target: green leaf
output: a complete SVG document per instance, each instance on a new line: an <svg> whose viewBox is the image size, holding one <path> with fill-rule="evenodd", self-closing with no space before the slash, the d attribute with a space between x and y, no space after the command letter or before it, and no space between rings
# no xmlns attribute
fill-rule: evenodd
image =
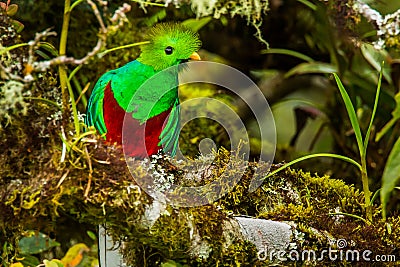
<svg viewBox="0 0 400 267"><path fill-rule="evenodd" d="M182 22L182 26L183 25L192 30L196 32L198 31L208 23L211 21L212 17L202 17L204 18L196 19L188 19Z"/></svg>
<svg viewBox="0 0 400 267"><path fill-rule="evenodd" d="M11 46L8 47L4 47L0 48L0 56L5 53L17 48L25 46L27 46L30 44L26 43L21 43L23 44L18 44Z"/></svg>
<svg viewBox="0 0 400 267"><path fill-rule="evenodd" d="M337 72L337 67L331 64L320 62L305 62L307 63L302 63L298 65L290 70L285 74L285 78L287 78L294 75L306 74L313 73L330 73Z"/></svg>
<svg viewBox="0 0 400 267"><path fill-rule="evenodd" d="M382 62L386 61L389 56L386 50L382 49L375 49L373 45L367 43L363 43L361 46L361 52L365 59L369 62L372 67L379 71L382 69L384 78L385 78L391 85L392 81L390 73L390 68L382 68Z"/></svg>
<svg viewBox="0 0 400 267"><path fill-rule="evenodd" d="M336 154L328 153L317 153L315 154L311 154L298 158L287 163L277 169L273 171L268 173L265 178L267 178L281 171L294 164L308 159L320 157L326 157L339 159L353 164L354 165L360 170L362 169L361 165L359 163L352 159L348 157Z"/></svg>
<svg viewBox="0 0 400 267"><path fill-rule="evenodd" d="M317 10L317 6L310 1L304 0L299 0L297 1L305 5L314 11Z"/></svg>
<svg viewBox="0 0 400 267"><path fill-rule="evenodd" d="M48 42L40 42L39 45L40 48L45 50L51 53L52 56L57 57L59 55L58 52L57 48L52 44Z"/></svg>
<svg viewBox="0 0 400 267"><path fill-rule="evenodd" d="M382 186L380 194L382 204L383 208L382 213L383 218L386 219L386 206L388 202L391 193L397 184L400 180L400 137L396 142L392 149L390 153L383 173L382 180Z"/></svg>
<svg viewBox="0 0 400 267"><path fill-rule="evenodd" d="M168 261L162 263L161 266L162 267L181 267L183 266L179 263L172 260L168 260Z"/></svg>
<svg viewBox="0 0 400 267"><path fill-rule="evenodd" d="M16 20L10 20L11 23L14 27L17 32L18 33L19 33L24 29L24 25L20 22Z"/></svg>
<svg viewBox="0 0 400 267"><path fill-rule="evenodd" d="M355 134L360 154L360 157L363 158L364 156L364 148L362 135L357 116L353 105L349 96L340 79L336 73L334 73L334 76L336 81L343 100L350 120L353 129Z"/></svg>
<svg viewBox="0 0 400 267"><path fill-rule="evenodd" d="M396 107L393 111L392 114L393 118L398 119L400 119L400 92L395 95Z"/></svg>
<svg viewBox="0 0 400 267"><path fill-rule="evenodd" d="M59 243L50 238L46 235L40 232L38 233L32 231L32 235L28 237L24 237L20 239L19 243L19 247L22 254L37 254L48 250L53 247L61 245Z"/></svg>
<svg viewBox="0 0 400 267"><path fill-rule="evenodd" d="M366 155L367 149L368 144L371 130L372 129L373 121L375 117L377 109L380 94L382 78L383 67L382 65L378 81L378 85L377 87L375 99L372 113L369 125L365 136L364 143L364 152L363 150L364 155Z"/></svg>
<svg viewBox="0 0 400 267"><path fill-rule="evenodd" d="M270 48L265 50L264 50L260 53L265 54L280 54L292 56L298 58L307 62L313 62L314 60L310 57L299 52L291 50L286 49L274 48Z"/></svg>
<svg viewBox="0 0 400 267"><path fill-rule="evenodd" d="M40 263L39 259L36 257L32 255L18 255L23 259L20 261L23 265L24 266L38 266Z"/></svg>
<svg viewBox="0 0 400 267"><path fill-rule="evenodd" d="M165 18L167 14L166 15L166 10L165 8L160 10L150 17L146 18L143 23L147 26L150 27L154 25Z"/></svg>
<svg viewBox="0 0 400 267"><path fill-rule="evenodd" d="M221 15L221 17L219 19L222 25L226 27L228 25L229 21L226 17L227 16Z"/></svg>
<svg viewBox="0 0 400 267"><path fill-rule="evenodd" d="M76 1L71 5L69 10L70 12L77 6L82 2L85 0L78 0Z"/></svg>
<svg viewBox="0 0 400 267"><path fill-rule="evenodd" d="M54 259L50 261L48 260L43 260L43 263L45 267L64 267L64 266L60 260Z"/></svg>
<svg viewBox="0 0 400 267"><path fill-rule="evenodd" d="M87 231L87 235L93 240L97 240L97 238L96 234L91 231Z"/></svg>
<svg viewBox="0 0 400 267"><path fill-rule="evenodd" d="M12 5L9 5L6 12L9 17L10 15L10 17L15 15L17 13L18 9L18 5L14 4L10 4Z"/></svg>
<svg viewBox="0 0 400 267"><path fill-rule="evenodd" d="M98 58L101 58L108 53L118 50L123 49L130 48L135 46L139 46L144 44L148 44L150 42L148 41L142 41L144 42L140 42L124 45L120 46L109 49L106 50L102 52L97 54Z"/></svg>
<svg viewBox="0 0 400 267"><path fill-rule="evenodd" d="M51 58L51 57L47 55L47 54L40 50L36 50L35 53L39 56L46 60L50 60Z"/></svg>

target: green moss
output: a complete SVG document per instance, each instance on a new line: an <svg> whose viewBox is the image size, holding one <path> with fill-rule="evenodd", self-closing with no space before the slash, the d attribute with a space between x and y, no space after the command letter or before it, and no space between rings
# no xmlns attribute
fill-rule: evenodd
<svg viewBox="0 0 400 267"><path fill-rule="evenodd" d="M1 264L5 265L16 261L19 252L17 244L26 231L31 229L51 235L62 244L61 252L53 251L59 259L73 242L82 242L86 230L96 231L97 225L106 222L111 236L124 242L123 254L130 263L137 266L157 266L170 260L189 266L265 266L270 263L256 261L257 253L255 246L242 239L239 234L230 233L228 226L233 215L249 215L257 218L291 222L296 230L292 241L299 248L322 249L328 247L330 241L339 238L354 241L357 249L371 249L377 254L395 254L400 248L400 220L398 216L389 217L387 222L382 222L379 217L380 207L374 207L375 216L373 224L367 224L353 217L333 214L339 212L363 216L363 194L341 181L289 169L265 179L263 185L252 193L248 191L255 168L266 174L270 166L266 164L245 163L238 157L233 157L234 162L229 166L231 153L221 147L230 147L222 128L206 120L200 120L189 125L181 137L190 140L191 146L181 148L188 154L196 158L198 142L205 137L211 137L220 146L210 166L208 158L200 157L173 167L163 159L158 162L168 174L172 173L178 185L185 186L205 185L218 180L221 175L228 178L240 175L240 181L234 185L229 179L223 183L216 183L209 191L211 197L226 192L223 197L210 204L198 207L182 208L167 206L151 226L143 224L143 216L154 201L137 184L135 179L144 178L146 174L141 163L135 160L129 171L120 148L105 144L100 137L93 134L77 137L70 133L71 123L61 121L61 113L58 107L61 98L56 75L53 69L45 73L34 75L34 82L26 84L19 92L18 97L27 93L32 98L13 104L7 118L1 117L0 136L2 152L0 157L0 223ZM83 67L81 80L82 84L93 81L106 70L117 67L136 57L138 50L133 49L128 52L108 54L102 58ZM265 12L268 1L235 3L227 2L216 2L209 11L246 16L257 21L259 12ZM110 36L107 44L108 48L143 40L138 20ZM69 39L71 52L75 57L85 55L95 42L97 29L88 28L92 34L83 31ZM18 63L27 61L27 51L23 49L12 50L12 56L4 54L1 61L16 75L24 76L24 66ZM182 99L200 96L213 97L231 103L230 96L219 92L214 88L198 89L182 88ZM15 32L0 26L6 35L0 34L3 46L9 46L18 42ZM208 128L210 136L202 135L197 129ZM37 9L53 11L49 4ZM88 15L85 19L89 26L94 17ZM82 7L78 14L89 13ZM81 25L72 23L72 28ZM187 166L186 172L179 169Z"/></svg>
<svg viewBox="0 0 400 267"><path fill-rule="evenodd" d="M393 37L388 37L385 39L385 43L387 47L391 48L392 47L398 49L400 49L400 38L397 36Z"/></svg>
<svg viewBox="0 0 400 267"><path fill-rule="evenodd" d="M245 214L260 218L277 220L290 221L297 225L297 234L293 241L299 248L310 249L322 249L328 247L329 239L342 238L355 241L359 249L368 247L376 253L390 254L398 248L399 220L393 216L388 222L392 232L376 216L374 225L367 225L351 217L332 216L328 213L339 211L363 216L362 194L344 182L324 177L313 176L300 171L288 170L266 179L262 187L251 193L247 191L256 165L250 163L238 185L221 185L215 188L216 192L225 186L233 190L211 205L188 208L174 208L168 205L165 210L148 230L141 221L145 210L151 203L151 199L137 187L134 179L128 172L123 157L118 149L104 144L91 136L92 141L86 140L77 143L62 164L51 159L60 157L61 151L47 145L46 158L42 157L37 169L32 169L30 178L2 186L2 197L1 212L8 215L8 221L0 220L1 231L8 234L0 238L9 245L3 252L11 257L15 242L22 235L23 229L37 229L43 232L55 231L66 216L77 222L95 226L106 221L112 237L124 240L124 254L129 262L139 266L146 264L156 266L168 260L192 266L265 266L269 263L257 261L255 247L236 236L226 237L225 222L230 220L229 214ZM221 149L216 156L211 175L200 182L203 184L216 179L225 171L231 155L228 151ZM139 162L134 162L134 178L145 175ZM90 175L88 159L81 154L86 149L89 153L93 172ZM181 183L188 182L183 174L171 169ZM262 171L267 171L267 163L256 166ZM234 168L227 175L233 174L238 170ZM37 192L32 195L26 192ZM197 185L192 179L191 184ZM157 164L165 164L161 161Z"/></svg>
<svg viewBox="0 0 400 267"><path fill-rule="evenodd" d="M223 15L227 15L231 17L238 16L245 18L249 24L251 24L256 30L255 36L263 43L268 47L268 43L263 39L261 28L260 29L264 16L269 9L269 0L254 0L237 1L221 0L217 1L203 0L195 0L191 2L192 8L198 17L211 16L218 19Z"/></svg>
<svg viewBox="0 0 400 267"><path fill-rule="evenodd" d="M98 224L106 222L115 240L124 239L124 254L128 261L138 266L157 266L168 260L191 266L263 266L269 263L257 261L255 247L237 236L227 236L225 225L231 219L230 214L247 215L259 218L294 222L298 233L293 241L300 248L327 248L330 239L343 238L356 242L358 248L368 248L377 253L392 254L399 248L399 218L391 217L385 225L379 218L379 207L374 207L376 214L374 224L366 225L361 221L351 217L330 214L338 211L363 216L363 194L341 181L289 169L266 179L261 187L252 193L248 190L255 168L264 173L268 171L269 164L245 163L246 168L240 167L244 162L233 155L234 164L229 165L231 153L223 148L219 149L210 168L208 159L201 157L180 165L174 161L175 167L162 159L156 163L174 175L177 183L183 186L193 186L204 185L218 180L220 176L231 177L240 174L241 179L237 184L225 183L216 183L209 192L213 196L225 191L226 195L209 205L190 208L174 208L169 205L149 229L143 226L142 217L153 200L136 185L135 180L146 175L141 162L135 161L130 169L133 176L128 171L124 157L119 148L106 145L99 136L89 135L78 140L65 131L66 156L61 163L63 144L60 137L61 121L55 114L59 111L55 106L45 102L32 100L28 102L26 117L11 114L11 120L3 125L0 135L5 150L0 156L0 214L0 242L7 245L2 248L2 262L13 262L18 254L17 244L26 229L33 229L47 234L56 232L56 240L63 240L64 251L56 255L65 255L71 234L64 228L72 222L94 231ZM54 75L48 73L41 76L31 90L33 97L42 97L57 102L60 95L51 90L47 91L39 88L54 88ZM186 176L184 171L178 170L184 167L196 176Z"/></svg>

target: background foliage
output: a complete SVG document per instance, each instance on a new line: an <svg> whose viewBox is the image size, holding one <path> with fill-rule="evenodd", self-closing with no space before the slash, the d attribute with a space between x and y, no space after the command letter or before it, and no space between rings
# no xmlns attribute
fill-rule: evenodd
<svg viewBox="0 0 400 267"><path fill-rule="evenodd" d="M113 1L94 1L107 30L102 32L100 22L88 1L71 1L77 4L71 12L66 56L77 59L85 57L96 45L99 39L104 38L103 46L83 64L65 64L72 94L77 102L78 115L83 114L92 87L101 74L135 59L140 52L137 46L111 51L107 49L144 41L146 29L161 21L184 21L198 27L203 45L200 53L203 59L225 63L237 68L255 80L272 107L277 129L277 143L275 162L289 161L311 153L328 152L359 160L359 154L354 130L348 118L348 114L331 72L337 72L354 106L361 131L365 137L373 109L379 74L383 61L381 91L374 121L372 127L366 159L370 189L376 193L384 185L388 216L397 216L400 203L396 187L399 178L396 170L400 153L399 92L400 80L399 39L381 34L377 24L351 8L355 1L332 0L328 1L309 0L267 1L184 1L150 2L117 0ZM61 72L57 71L58 63L41 71L36 62L45 62L58 56L64 18L64 1L16 0L2 5L0 9L0 122L1 152L0 189L2 200L2 223L8 223L6 217L16 212L17 206L10 208L12 190L17 184L31 185L22 193L14 194L22 210L34 207L44 189L51 190L45 183L36 191L29 191L46 180L46 174L59 179L72 176L81 179L83 193L88 188L82 177L75 171L67 171L69 167L93 171L85 156L91 151L87 142L76 149L76 138L81 140L83 136L75 136L70 113L60 111L69 105L63 96L59 81ZM74 244L86 243L85 247L75 247L72 259L84 252L93 257L96 241L91 233L96 231L94 222L79 225L83 229L71 232L68 237L58 235L64 228L71 229L76 221L66 216L55 225L40 225L39 229L47 233L36 237L53 238L59 243L47 243L37 251L25 251L28 255L46 254L31 258L31 265L39 264L38 258L63 258ZM205 95L219 98L233 106L245 122L251 135L253 156L256 157L260 147L257 124L249 110L234 96L220 88L181 88L181 99ZM318 158L299 163L296 167L312 172L328 174L362 189L359 171L353 165L330 158ZM182 149L193 158L198 155L198 143L203 137L212 137L221 146L229 146L226 134L219 126L204 120L198 120L184 128L181 138L190 140ZM8 242L21 236L32 236L33 223L24 227L16 224L1 227L15 230L19 235L3 232L0 240L4 247L1 257L3 262L10 262L15 248ZM400 7L400 1L366 1L383 15L395 13ZM58 201L55 197L53 206L38 210L38 215L48 219L49 209L57 209ZM60 135L69 151L67 155L62 153ZM130 10L115 12L128 3ZM385 45L378 50L373 44L381 44L380 37ZM120 14L122 18L113 20L114 14ZM209 128L208 136L203 132L202 128ZM73 207L78 215L82 207ZM379 197L374 204L379 205ZM203 20L190 20L197 17Z"/></svg>

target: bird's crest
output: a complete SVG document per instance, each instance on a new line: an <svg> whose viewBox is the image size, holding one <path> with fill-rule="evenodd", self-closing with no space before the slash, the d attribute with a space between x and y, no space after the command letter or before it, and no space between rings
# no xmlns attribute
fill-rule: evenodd
<svg viewBox="0 0 400 267"><path fill-rule="evenodd" d="M138 60L142 63L153 67L157 71L186 62L190 59L194 52L198 51L201 45L198 34L186 27L178 23L161 23L154 26L149 32L147 38L150 42L147 44L142 46L142 52Z"/></svg>

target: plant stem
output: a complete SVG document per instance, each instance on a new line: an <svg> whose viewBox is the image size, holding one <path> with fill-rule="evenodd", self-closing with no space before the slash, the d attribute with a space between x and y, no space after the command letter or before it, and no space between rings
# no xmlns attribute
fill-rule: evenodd
<svg viewBox="0 0 400 267"><path fill-rule="evenodd" d="M342 215L347 216L361 220L365 223L368 224L369 222L365 220L365 219L360 216L353 214L346 213L342 212L337 212L333 213L328 213L328 215L333 216Z"/></svg>
<svg viewBox="0 0 400 267"><path fill-rule="evenodd" d="M30 45L27 43L21 43L23 44L18 44L7 47L2 47L0 50L0 55L1 55L12 50L20 47L26 46Z"/></svg>
<svg viewBox="0 0 400 267"><path fill-rule="evenodd" d="M85 0L78 0L74 2L71 6L69 10L71 12L73 8L74 8L82 2Z"/></svg>
<svg viewBox="0 0 400 267"><path fill-rule="evenodd" d="M73 91L68 77L66 68L63 64L59 66L59 72L61 89L62 93L63 109L63 117L64 123L68 123L68 118L70 113L69 100L71 100L74 122L75 133L79 136L80 133L79 122L76 105L74 98ZM66 52L68 32L70 19L71 9L71 0L65 0L62 29L60 38L59 55L61 56L65 56Z"/></svg>
<svg viewBox="0 0 400 267"><path fill-rule="evenodd" d="M72 87L69 81L67 81L67 85L69 94L71 100L72 112L73 112L74 124L75 132L76 136L79 136L80 134L80 129L78 115L76 104Z"/></svg>
<svg viewBox="0 0 400 267"><path fill-rule="evenodd" d="M367 155L367 148L369 143L370 135L373 123L376 113L379 99L382 80L383 70L383 62L382 65L378 81L378 84L375 98L374 105L370 121L364 140L363 145L363 150L360 150L361 164L362 168L361 175L365 199L366 215L368 220L372 222L372 212L371 193L369 189L369 184L367 170L367 165L366 161Z"/></svg>
<svg viewBox="0 0 400 267"><path fill-rule="evenodd" d="M28 99L41 101L45 103L49 104L56 107L60 110L62 110L60 106L55 102L48 99L37 97L23 97L27 99Z"/></svg>
<svg viewBox="0 0 400 267"><path fill-rule="evenodd" d="M70 4L71 4L70 0L65 0L64 9L62 29L60 38L59 53L60 56L65 56L66 54L66 47L67 43L68 31L70 19ZM59 74L60 78L60 82L62 94L63 110L64 110L63 114L65 120L65 114L66 116L69 112L69 97L67 89L67 73L64 65L60 65L58 69Z"/></svg>
<svg viewBox="0 0 400 267"><path fill-rule="evenodd" d="M124 45L120 46L109 49L106 50L100 53L99 52L97 56L100 58L104 56L106 54L113 51L117 51L116 50L128 48L140 45L147 44L150 42L148 41L142 41L144 42L140 42Z"/></svg>
<svg viewBox="0 0 400 267"><path fill-rule="evenodd" d="M366 159L365 155L361 157L361 167L362 165L361 176L363 189L365 202L366 216L368 220L368 221L372 222L372 215L371 196L371 192L369 189L369 185L368 176L367 172Z"/></svg>

